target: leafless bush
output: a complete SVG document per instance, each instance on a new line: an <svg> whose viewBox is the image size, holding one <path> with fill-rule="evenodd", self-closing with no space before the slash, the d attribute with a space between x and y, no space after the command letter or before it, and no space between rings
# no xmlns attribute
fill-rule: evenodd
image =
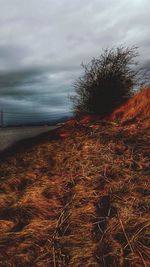
<svg viewBox="0 0 150 267"><path fill-rule="evenodd" d="M98 59L94 58L86 65L82 64L83 69L84 67L84 72L83 76L77 79L74 85L75 90L76 94L72 99L73 103L73 108L76 115L93 114L99 114L103 116L110 114L112 110L127 100L131 96L133 89L139 82L139 78L140 70L136 67L137 63L134 59L138 56L137 47L125 48L127 47L118 47L120 48L105 49Z"/></svg>

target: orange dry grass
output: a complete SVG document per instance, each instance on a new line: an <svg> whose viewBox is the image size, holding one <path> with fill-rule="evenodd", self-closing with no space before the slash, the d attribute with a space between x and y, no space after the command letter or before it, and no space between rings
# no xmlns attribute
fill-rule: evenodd
<svg viewBox="0 0 150 267"><path fill-rule="evenodd" d="M135 94L129 101L114 111L110 117L111 120L118 120L122 123L133 122L138 121L144 121L150 118L150 88L145 88L147 89L142 89L139 93Z"/></svg>
<svg viewBox="0 0 150 267"><path fill-rule="evenodd" d="M51 140L50 133L42 143L38 143L24 152L17 152L14 157L9 156L0 166L1 187L0 206L0 267L26 267L30 266L41 267L64 267L68 266L73 267L96 267L100 266L105 267L115 266L120 267L131 267L148 266L149 256L149 247L148 243L149 223L148 213L149 207L148 185L149 169L149 154L148 145L150 141L149 128L138 128L133 124L124 126L104 121L98 121L92 122L88 121L85 125L78 124L74 126L67 124L57 133L60 137L57 141Z"/></svg>

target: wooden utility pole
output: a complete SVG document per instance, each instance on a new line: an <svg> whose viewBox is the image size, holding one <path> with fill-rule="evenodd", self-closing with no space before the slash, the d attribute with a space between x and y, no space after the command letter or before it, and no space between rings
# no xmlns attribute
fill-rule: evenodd
<svg viewBox="0 0 150 267"><path fill-rule="evenodd" d="M4 125L4 113L5 112L1 111L1 116L0 114L1 120L1 127L5 126Z"/></svg>

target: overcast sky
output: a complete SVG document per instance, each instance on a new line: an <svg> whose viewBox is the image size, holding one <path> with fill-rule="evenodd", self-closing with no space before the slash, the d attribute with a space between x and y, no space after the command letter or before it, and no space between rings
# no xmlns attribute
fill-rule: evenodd
<svg viewBox="0 0 150 267"><path fill-rule="evenodd" d="M96 57L101 53L103 48L109 48L122 44L127 46L138 45L140 55L139 60L141 64L149 66L150 60L150 0L142 0L78 0L0 0L0 108L5 111L20 112L40 112L46 117L48 113L61 115L70 110L70 104L67 96L73 93L72 85L74 81L81 73L80 62L89 62L92 57Z"/></svg>

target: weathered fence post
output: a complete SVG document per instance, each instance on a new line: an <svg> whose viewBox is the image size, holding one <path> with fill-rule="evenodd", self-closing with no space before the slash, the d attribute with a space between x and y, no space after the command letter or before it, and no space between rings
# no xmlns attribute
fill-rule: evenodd
<svg viewBox="0 0 150 267"><path fill-rule="evenodd" d="M4 125L4 113L5 112L1 111L1 116L0 114L1 120L1 127L5 126Z"/></svg>

